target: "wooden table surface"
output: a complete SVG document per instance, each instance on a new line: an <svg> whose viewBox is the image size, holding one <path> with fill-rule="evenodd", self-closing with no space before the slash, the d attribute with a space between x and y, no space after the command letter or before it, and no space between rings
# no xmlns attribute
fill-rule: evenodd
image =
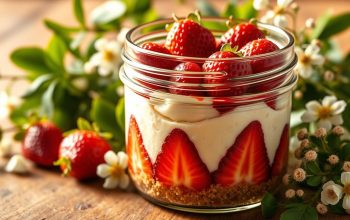
<svg viewBox="0 0 350 220"><path fill-rule="evenodd" d="M238 213L219 215L202 215L177 212L155 206L145 200L135 192L131 190L127 192L115 190L110 191L102 189L102 181L80 183L71 178L62 178L57 170L48 170L32 167L31 174L27 176L19 176L5 173L3 170L6 160L0 158L0 219L153 219L261 219L260 208ZM0 72L7 74L24 74L10 62L8 56L14 48L26 45L34 45L45 46L50 36L50 32L45 29L41 22L42 18L49 18L70 24L75 24L71 10L71 2L67 0L0 0ZM326 1L322 0L311 0L307 1L299 1L301 8L299 25L302 25L302 21L309 17L316 17L328 8L332 8L336 12L350 11L350 0L344 0ZM189 0L186 6L178 6L175 1L163 1L157 0L154 5L162 15L168 15L173 11L180 15L184 15L196 6ZM349 30L337 38L341 45L344 52L350 49L350 44L346 43L350 36ZM85 0L85 9L89 11L103 1L97 0ZM26 82L17 82L14 93L21 94L26 86ZM319 219L349 219L349 216L328 215ZM214 2L218 8L223 9L225 1L220 0ZM7 81L0 81L0 91L4 86ZM274 219L280 219L277 215Z"/></svg>

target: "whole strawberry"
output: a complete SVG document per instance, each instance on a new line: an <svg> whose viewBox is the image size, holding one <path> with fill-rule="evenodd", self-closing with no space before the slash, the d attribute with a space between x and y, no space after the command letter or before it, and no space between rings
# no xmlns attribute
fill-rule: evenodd
<svg viewBox="0 0 350 220"><path fill-rule="evenodd" d="M245 45L240 51L245 57L257 55L264 54L278 50L279 48L277 45L267 39L258 39L250 42ZM266 71L272 68L280 61L273 58L267 59L269 58L263 58L263 59L252 61L252 65L253 71L254 73L258 73Z"/></svg>
<svg viewBox="0 0 350 220"><path fill-rule="evenodd" d="M149 54L145 53L141 53L143 54L139 54L139 61L150 66L167 69L172 69L176 66L176 62L172 61ZM140 47L147 50L164 54L171 54L170 51L161 44L153 42L146 42L142 44L141 43Z"/></svg>
<svg viewBox="0 0 350 220"><path fill-rule="evenodd" d="M62 170L64 174L68 174L73 177L79 180L82 180L96 177L96 170L98 165L104 162L104 155L107 151L111 150L109 143L96 132L88 130L77 130L64 138L60 146L59 157L60 158L55 165L60 165Z"/></svg>
<svg viewBox="0 0 350 220"><path fill-rule="evenodd" d="M44 166L53 166L53 164L58 158L59 147L63 137L61 130L52 123L47 121L42 121L36 123L32 125L27 129L23 140L22 147L22 154L28 159L39 165Z"/></svg>
<svg viewBox="0 0 350 220"><path fill-rule="evenodd" d="M169 89L170 93L183 95L192 96L203 96L205 92L199 90L204 89L199 85L202 84L202 75L198 74L184 74L180 75L173 76L169 79L173 82L192 84L194 85L192 86L175 86L171 85ZM190 62L185 62L187 63L181 63L175 67L175 70L180 71L198 72L202 72L201 68L198 64Z"/></svg>
<svg viewBox="0 0 350 220"><path fill-rule="evenodd" d="M167 36L165 45L169 50L172 54L181 56L202 57L207 57L211 54L216 50L216 41L214 35L210 31L199 24L200 18L198 12L192 13L184 20L179 20L175 17L175 21L172 26Z"/></svg>
<svg viewBox="0 0 350 220"><path fill-rule="evenodd" d="M251 41L261 38L265 38L265 34L260 30L259 30L255 24L249 23L242 23L233 27L226 32L221 38L221 45L229 43L232 47L238 46L238 49L240 49L246 44Z"/></svg>
<svg viewBox="0 0 350 220"><path fill-rule="evenodd" d="M237 77L251 74L252 70L250 64L246 62L229 59L241 56L237 50L237 47L231 48L229 44L225 44L221 49L221 51L216 52L209 57L209 59L218 59L216 60L210 60L206 61L203 65L203 70L206 72L213 72L217 73L220 72L225 73L225 75L211 74L206 75L204 79L204 83L209 84L222 84L217 86L208 88L208 94L213 97L219 97L236 96L242 94L246 91L246 86L237 84L231 80L233 77Z"/></svg>

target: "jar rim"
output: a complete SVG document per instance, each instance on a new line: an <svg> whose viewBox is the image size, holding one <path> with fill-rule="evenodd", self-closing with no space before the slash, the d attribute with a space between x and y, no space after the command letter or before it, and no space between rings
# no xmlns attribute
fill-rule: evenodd
<svg viewBox="0 0 350 220"><path fill-rule="evenodd" d="M154 25L166 23L166 24L174 22L174 20L170 18L161 19L146 23L136 26L128 31L126 35L126 46L132 49L133 51L138 52L143 54L147 54L155 56L166 59L180 59L178 60L189 59L194 62L215 61L221 60L220 61L243 61L258 59L266 59L272 57L289 50L293 47L294 43L294 38L292 34L286 30L282 28L272 25L264 23L258 22L256 23L258 27L262 27L268 30L274 31L282 35L287 39L288 39L288 43L278 50L262 54L245 57L218 58L196 57L175 55L171 54L166 54L153 51L142 48L138 45L131 39L133 33L144 28ZM227 20L227 18L219 17L212 17L202 17L201 20L205 21L214 22L212 21L222 22ZM247 20L239 19L234 20L240 23L244 22L248 22ZM178 19L186 19L182 17Z"/></svg>

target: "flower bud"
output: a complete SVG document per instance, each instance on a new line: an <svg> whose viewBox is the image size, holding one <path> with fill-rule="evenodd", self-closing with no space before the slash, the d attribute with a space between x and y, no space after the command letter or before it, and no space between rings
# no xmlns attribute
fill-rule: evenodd
<svg viewBox="0 0 350 220"><path fill-rule="evenodd" d="M308 132L306 128L303 128L299 130L297 134L298 141L299 140L301 141L307 138L308 136Z"/></svg>
<svg viewBox="0 0 350 220"><path fill-rule="evenodd" d="M338 156L333 154L334 155L330 155L327 160L328 160L328 162L332 165L334 165L338 163L339 161L339 157Z"/></svg>
<svg viewBox="0 0 350 220"><path fill-rule="evenodd" d="M327 132L325 128L321 127L322 128L318 128L315 132L315 136L318 138L322 138L326 136L327 134Z"/></svg>
<svg viewBox="0 0 350 220"><path fill-rule="evenodd" d="M316 24L314 19L312 18L308 18L305 23L306 28L312 29L315 28Z"/></svg>
<svg viewBox="0 0 350 220"><path fill-rule="evenodd" d="M295 197L296 192L295 191L294 189L288 189L285 193L285 197L288 199L290 199L294 197Z"/></svg>
<svg viewBox="0 0 350 220"><path fill-rule="evenodd" d="M327 205L326 207L324 204L320 203L318 203L316 207L318 213L323 215L327 213L328 211Z"/></svg>
<svg viewBox="0 0 350 220"><path fill-rule="evenodd" d="M293 179L298 182L300 182L304 181L306 177L306 173L304 169L300 168L296 168L298 169L295 169L293 175Z"/></svg>
<svg viewBox="0 0 350 220"><path fill-rule="evenodd" d="M338 125L339 126L335 126L332 130L333 134L337 135L338 136L342 136L345 132L344 128Z"/></svg>
<svg viewBox="0 0 350 220"><path fill-rule="evenodd" d="M304 156L307 161L315 161L317 158L317 152L313 150L310 150L306 152Z"/></svg>
<svg viewBox="0 0 350 220"><path fill-rule="evenodd" d="M299 189L296 191L296 195L299 197L303 197L304 193L305 192L301 189Z"/></svg>
<svg viewBox="0 0 350 220"><path fill-rule="evenodd" d="M333 81L335 77L334 73L331 71L328 70L324 72L323 77L325 81Z"/></svg>

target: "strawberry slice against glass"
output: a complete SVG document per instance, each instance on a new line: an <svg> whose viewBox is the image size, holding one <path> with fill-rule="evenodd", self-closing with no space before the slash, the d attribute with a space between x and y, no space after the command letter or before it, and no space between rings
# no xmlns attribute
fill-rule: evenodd
<svg viewBox="0 0 350 220"><path fill-rule="evenodd" d="M259 121L254 121L244 128L244 129L237 137L234 144L227 151L225 156L221 160L217 169L214 173L214 179L215 183L225 186L231 186L240 183L259 184L268 180L270 172L269 161L266 150L263 131Z"/></svg>
<svg viewBox="0 0 350 220"><path fill-rule="evenodd" d="M276 176L280 175L285 168L286 168L288 159L289 143L289 126L290 125L286 124L283 130L280 140L278 148L274 157L274 160L272 165L271 174L272 176Z"/></svg>
<svg viewBox="0 0 350 220"><path fill-rule="evenodd" d="M211 177L208 169L201 159L194 145L184 131L176 128L167 136L162 147L162 152L158 155L154 166L155 178L166 186L181 186L193 190L202 190L208 187L211 183Z"/></svg>
<svg viewBox="0 0 350 220"><path fill-rule="evenodd" d="M144 147L143 142L142 136L139 129L138 125L134 116L131 116L129 124L128 135L128 140L126 148L126 151L129 159L128 162L129 169L130 173L134 174L138 174L143 173L151 177L153 176L153 170L151 161L147 152Z"/></svg>

